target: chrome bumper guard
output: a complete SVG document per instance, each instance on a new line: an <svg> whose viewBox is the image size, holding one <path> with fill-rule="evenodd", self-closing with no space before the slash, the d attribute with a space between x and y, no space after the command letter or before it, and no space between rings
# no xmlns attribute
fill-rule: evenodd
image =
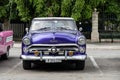
<svg viewBox="0 0 120 80"><path fill-rule="evenodd" d="M84 55L70 56L44 56L40 57L32 56L21 55L21 58L24 60L41 60L42 61L43 60L52 59L65 60L86 60L87 56L88 55Z"/></svg>

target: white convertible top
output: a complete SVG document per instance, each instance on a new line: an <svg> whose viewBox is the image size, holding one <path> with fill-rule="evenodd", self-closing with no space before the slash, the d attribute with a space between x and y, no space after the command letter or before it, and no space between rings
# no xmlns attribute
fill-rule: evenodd
<svg viewBox="0 0 120 80"><path fill-rule="evenodd" d="M43 20L48 19L46 20L51 19L58 19L71 20L75 20L73 18L69 17L36 17L38 18L33 18L33 20Z"/></svg>

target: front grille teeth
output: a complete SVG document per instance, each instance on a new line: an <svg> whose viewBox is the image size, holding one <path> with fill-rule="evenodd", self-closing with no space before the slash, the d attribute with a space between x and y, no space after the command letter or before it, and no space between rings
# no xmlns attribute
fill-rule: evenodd
<svg viewBox="0 0 120 80"><path fill-rule="evenodd" d="M29 51L32 52L36 50L41 51L51 51L52 48L55 47L57 51L57 52L62 51L79 51L79 46L74 44L75 45L70 45L66 44L62 45L64 44L59 45L61 44L57 45L56 44L54 45L55 44L49 45L50 44L46 45L43 44L41 45L36 44L38 45L32 45L29 47Z"/></svg>

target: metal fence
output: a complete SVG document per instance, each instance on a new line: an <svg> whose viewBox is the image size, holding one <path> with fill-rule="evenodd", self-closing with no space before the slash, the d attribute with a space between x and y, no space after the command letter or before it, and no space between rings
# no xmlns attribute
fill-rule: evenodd
<svg viewBox="0 0 120 80"><path fill-rule="evenodd" d="M82 32L85 36L87 39L91 39L92 26L92 25L91 21L92 23L91 19L87 20L84 20L80 22L81 24L81 26L78 22L77 25L79 30L79 27L82 27L83 31L82 29Z"/></svg>
<svg viewBox="0 0 120 80"><path fill-rule="evenodd" d="M102 39L110 39L112 43L113 42L114 42L115 39L118 39L119 41L120 37L120 22L119 21L114 14L106 13L107 14L103 13L105 14L100 14L99 17L99 37L100 43Z"/></svg>
<svg viewBox="0 0 120 80"><path fill-rule="evenodd" d="M29 27L29 24L27 23L11 23L9 27L9 30L13 30L14 34L13 33L14 40L21 40L25 33L26 33L25 30L26 27ZM7 29L6 28L6 30L7 30Z"/></svg>

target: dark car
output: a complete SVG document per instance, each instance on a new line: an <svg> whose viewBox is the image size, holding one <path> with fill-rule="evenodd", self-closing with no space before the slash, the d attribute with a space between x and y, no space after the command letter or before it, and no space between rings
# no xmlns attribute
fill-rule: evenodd
<svg viewBox="0 0 120 80"><path fill-rule="evenodd" d="M86 39L84 35L77 29L76 24L73 18L57 17L47 17L43 18L34 18L32 21L32 22L31 26L29 30L27 28L27 32L25 36L23 37L22 42L22 52L21 57L23 61L23 68L26 69L30 69L31 67L31 63L36 61L48 63L55 63L68 62L75 63L76 65L76 69L80 69L83 70L85 66L85 61L87 56L86 53Z"/></svg>

